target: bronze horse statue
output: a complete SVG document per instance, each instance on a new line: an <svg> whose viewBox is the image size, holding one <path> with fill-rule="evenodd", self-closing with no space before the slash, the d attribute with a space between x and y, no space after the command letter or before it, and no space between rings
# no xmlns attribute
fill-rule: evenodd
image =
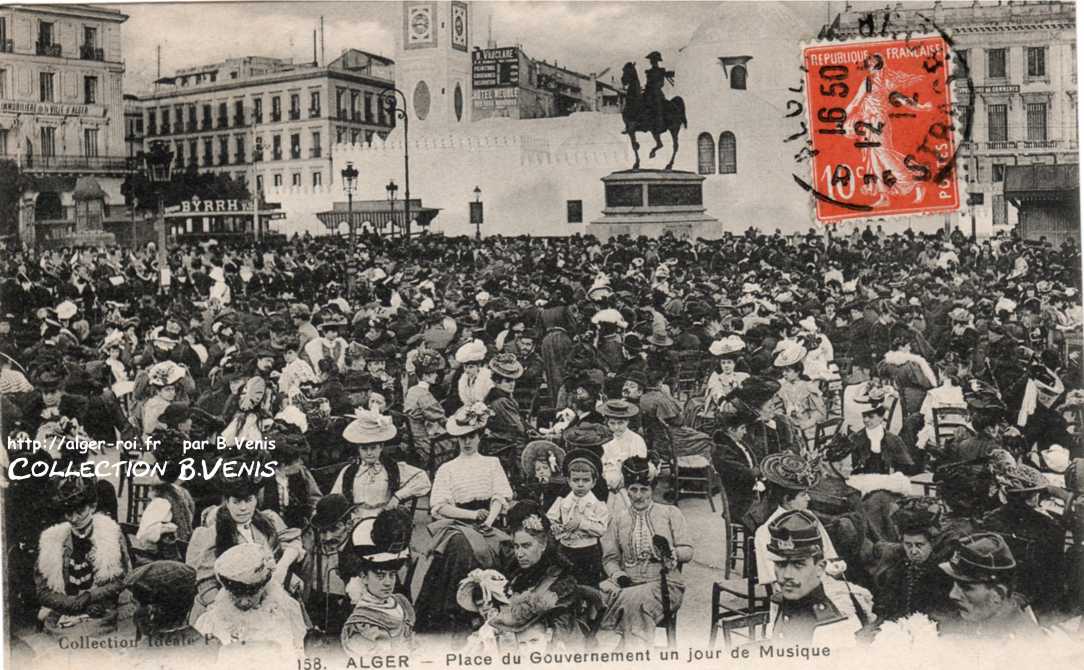
<svg viewBox="0 0 1084 670"><path fill-rule="evenodd" d="M688 127L683 98L677 97L665 101L662 115L663 123L659 125L652 123L653 119L648 119L644 113L645 102L638 74L634 64L628 61L623 68L621 82L625 92L625 103L622 113L626 134L628 134L637 160L632 169L636 170L640 169L639 144L636 139L636 132L649 132L655 137L656 145L650 151L649 158L654 158L658 150L663 147L661 134L668 131L672 139L672 156L664 169L671 171L679 145L678 136L682 127Z"/></svg>

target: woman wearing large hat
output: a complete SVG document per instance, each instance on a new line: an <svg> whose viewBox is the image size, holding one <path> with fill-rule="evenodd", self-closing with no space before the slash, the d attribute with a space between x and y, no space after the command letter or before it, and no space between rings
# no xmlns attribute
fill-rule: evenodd
<svg viewBox="0 0 1084 670"><path fill-rule="evenodd" d="M458 442L460 455L438 468L430 498L431 513L436 520L428 526L434 538L433 560L425 576L417 603L419 632L465 632L470 629L470 621L455 602L455 586L474 568L500 568L507 559L508 536L494 527L499 516L513 497L513 492L500 461L495 457L481 455L478 451L482 434L490 417L489 409L481 402L458 409L446 422L446 432Z"/></svg>
<svg viewBox="0 0 1084 670"><path fill-rule="evenodd" d="M201 516L201 525L194 530L190 540L185 561L197 569L197 596L191 620L195 621L214 600L221 586L215 575L215 561L233 546L245 543L257 543L267 548L276 559L275 577L281 584L285 584L290 566L304 555L300 529L287 527L278 514L271 510L257 510L257 495L264 482L264 464L254 460L221 463L221 470L216 483L222 498L222 504L205 509Z"/></svg>
<svg viewBox="0 0 1084 670"><path fill-rule="evenodd" d="M735 408L725 398L749 376L747 372L737 371L737 367L745 353L747 347L739 335L730 335L712 342L708 351L716 358L717 368L709 377L704 388L705 403L704 410L706 414L733 412Z"/></svg>
<svg viewBox="0 0 1084 670"><path fill-rule="evenodd" d="M775 567L768 551L768 545L771 538L768 527L776 518L789 511L809 509L810 491L820 480L820 464L810 461L794 452L787 451L768 455L760 464L760 472L766 487L763 510L772 509L771 513L763 520L754 519L756 507L750 509L742 523L755 528L754 540L758 583L771 585L775 580ZM838 555L823 525L818 522L825 556L826 561L838 560Z"/></svg>
<svg viewBox="0 0 1084 670"><path fill-rule="evenodd" d="M354 420L343 431L344 440L357 447L357 459L342 468L331 487L331 493L342 493L354 507L355 520L372 517L384 509L394 509L406 502L429 493L431 488L429 477L425 471L412 465L394 460L387 449L397 438L397 430L389 416L377 414L363 409L357 409Z"/></svg>
<svg viewBox="0 0 1084 670"><path fill-rule="evenodd" d="M478 402L483 402L493 385L492 373L490 368L483 366L487 353L486 345L479 339L473 339L460 346L455 353L455 361L463 368L456 383L459 400L465 406Z"/></svg>
<svg viewBox="0 0 1084 670"><path fill-rule="evenodd" d="M640 413L637 406L626 400L610 400L603 404L601 411L606 420L606 424L612 435L611 439L602 446L601 460L603 468L602 475L612 495L624 488L621 476L621 467L625 460L634 456L647 458L647 447L643 437L629 429L629 421Z"/></svg>
<svg viewBox="0 0 1084 670"><path fill-rule="evenodd" d="M401 653L412 648L414 643L415 611L409 599L397 591L400 569L409 561L412 521L408 513L398 510L386 510L374 517L365 519L358 523L346 548L341 552L339 573L346 582L346 592L354 607L341 630L342 649L351 657L390 652Z"/></svg>
<svg viewBox="0 0 1084 670"><path fill-rule="evenodd" d="M778 351L773 364L780 374L780 387L778 395L782 402L785 413L797 423L803 430L808 432L814 429L816 425L827 417L823 396L818 385L803 376L802 363L808 353L801 343L791 340L785 340L777 347Z"/></svg>
<svg viewBox="0 0 1084 670"><path fill-rule="evenodd" d="M499 457L512 484L515 489L520 481L517 451L527 442L527 426L523 419L520 407L514 396L516 380L522 376L524 369L514 354L502 353L491 359L488 364L493 384L483 401L492 413L486 427L485 439L482 448L482 453Z"/></svg>
<svg viewBox="0 0 1084 670"><path fill-rule="evenodd" d="M100 637L116 632L118 613L118 599L125 586L125 578L131 568L126 545L118 524L105 514L97 511L97 480L92 477L74 476L56 480L51 502L63 513L64 521L42 531L38 544L38 556L34 576L38 603L42 609L38 614L47 634L77 639L81 636Z"/></svg>

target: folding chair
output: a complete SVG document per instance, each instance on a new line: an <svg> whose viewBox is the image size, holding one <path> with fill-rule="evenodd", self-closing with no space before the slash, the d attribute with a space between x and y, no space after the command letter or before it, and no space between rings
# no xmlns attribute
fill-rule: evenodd
<svg viewBox="0 0 1084 670"><path fill-rule="evenodd" d="M672 392L676 399L687 399L698 390L701 384L701 362L703 358L703 352L699 350L685 350L676 352L674 361L675 367Z"/></svg>
<svg viewBox="0 0 1084 670"><path fill-rule="evenodd" d="M151 484L142 484L130 483L127 497L127 501L125 517L125 522L129 524L134 524L138 527L141 515L150 501L150 492L153 487Z"/></svg>
<svg viewBox="0 0 1084 670"><path fill-rule="evenodd" d="M666 448L669 459L669 465L674 505L678 504L682 496L699 496L707 499L712 512L716 512L713 489L717 485L721 486L721 480L712 461L708 458L700 455L678 457L673 447L674 442L672 431L668 427L662 426L667 438L661 442Z"/></svg>
<svg viewBox="0 0 1084 670"><path fill-rule="evenodd" d="M843 420L840 416L818 423L815 428L813 445L815 450L822 451L835 437L839 432L842 426Z"/></svg>
<svg viewBox="0 0 1084 670"><path fill-rule="evenodd" d="M969 415L967 407L955 406L933 408L934 440L939 451L944 451L955 438L955 431L969 422Z"/></svg>
<svg viewBox="0 0 1084 670"><path fill-rule="evenodd" d="M712 617L709 638L709 645L714 646L719 629L723 630L724 646L730 648L733 635L738 635L752 642L767 638L770 614L770 591L766 585L756 584L754 537L746 537L744 544L744 560L747 576L743 579L734 580L726 579L713 583L712 596ZM747 633L739 633L740 629L747 629Z"/></svg>

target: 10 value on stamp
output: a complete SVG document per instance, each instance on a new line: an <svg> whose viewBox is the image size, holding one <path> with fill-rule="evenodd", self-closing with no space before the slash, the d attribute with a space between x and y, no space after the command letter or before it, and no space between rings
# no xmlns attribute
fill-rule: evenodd
<svg viewBox="0 0 1084 670"><path fill-rule="evenodd" d="M803 51L812 153L813 181L817 220L824 222L900 215L955 212L961 207L955 166L955 145L948 45L941 36L894 40L843 43L806 47Z"/></svg>

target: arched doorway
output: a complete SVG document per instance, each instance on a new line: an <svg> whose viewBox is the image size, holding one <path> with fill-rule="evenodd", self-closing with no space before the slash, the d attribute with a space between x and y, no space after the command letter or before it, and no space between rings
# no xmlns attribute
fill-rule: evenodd
<svg viewBox="0 0 1084 670"><path fill-rule="evenodd" d="M59 193L55 191L45 191L38 194L35 203L35 218L38 221L51 220L59 220L65 218L64 210Z"/></svg>

